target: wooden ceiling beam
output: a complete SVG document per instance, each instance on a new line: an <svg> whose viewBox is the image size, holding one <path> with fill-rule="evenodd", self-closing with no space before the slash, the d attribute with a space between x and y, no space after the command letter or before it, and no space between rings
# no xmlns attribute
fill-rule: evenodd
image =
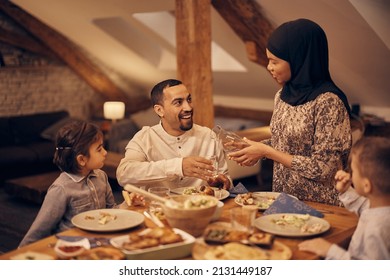
<svg viewBox="0 0 390 280"><path fill-rule="evenodd" d="M178 76L187 87L192 95L193 105L195 113L194 118L195 123L212 128L214 125L214 113L212 91L211 47L211 7L210 0L176 0L175 17L176 15L177 68Z"/></svg>
<svg viewBox="0 0 390 280"><path fill-rule="evenodd" d="M97 92L101 94L105 100L111 100L124 101L126 104L126 112L129 114L150 107L150 102L147 98L142 96L128 97L118 86L114 84L108 76L94 63L74 44L67 38L54 30L39 20L35 18L14 4L7 0L0 0L0 10L13 20L37 39L41 43L46 46L62 60Z"/></svg>
<svg viewBox="0 0 390 280"><path fill-rule="evenodd" d="M265 53L266 46L268 39L274 28L270 22L263 13L262 9L255 0L211 0L212 5L216 10L242 40L244 42L247 52L248 59L258 64L265 66L269 63Z"/></svg>
<svg viewBox="0 0 390 280"><path fill-rule="evenodd" d="M28 51L34 53L48 57L52 59L58 60L58 57L49 49L40 43L35 40L34 38L30 38L16 33L13 33L0 27L0 42Z"/></svg>

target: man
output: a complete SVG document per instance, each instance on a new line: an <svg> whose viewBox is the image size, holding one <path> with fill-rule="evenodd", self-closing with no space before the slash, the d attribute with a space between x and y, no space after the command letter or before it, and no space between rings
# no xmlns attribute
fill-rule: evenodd
<svg viewBox="0 0 390 280"><path fill-rule="evenodd" d="M143 186L147 189L152 186L167 186L171 188L188 187L206 185L208 180L212 184L211 179L214 167L208 158L214 154L217 158L218 166L217 177L224 189L229 189L232 184L231 179L228 174L227 164L221 144L217 141L214 133L208 128L193 123L193 112L191 95L181 81L170 79L161 82L154 86L151 92L151 99L154 110L160 118L160 123L151 127L145 126L131 139L126 147L125 157L121 161L117 170L117 177L119 184L123 186L129 183L140 187Z"/></svg>

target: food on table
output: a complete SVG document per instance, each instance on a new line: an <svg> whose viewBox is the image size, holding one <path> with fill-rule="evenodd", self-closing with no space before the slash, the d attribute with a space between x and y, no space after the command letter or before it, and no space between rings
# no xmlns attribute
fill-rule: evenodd
<svg viewBox="0 0 390 280"><path fill-rule="evenodd" d="M100 224L104 225L113 220L116 220L117 216L115 215L113 215L107 212L103 212L103 211L98 214L100 214L99 221L98 220L99 224Z"/></svg>
<svg viewBox="0 0 390 280"><path fill-rule="evenodd" d="M98 247L88 250L84 251L83 253L77 256L71 258L71 259L80 260L121 260L125 259L125 255L119 250L115 248L107 247Z"/></svg>
<svg viewBox="0 0 390 280"><path fill-rule="evenodd" d="M191 187L184 189L183 194L186 195L200 194L214 196L214 192L213 188L206 186L200 186L199 188L197 187Z"/></svg>
<svg viewBox="0 0 390 280"><path fill-rule="evenodd" d="M273 244L274 240L274 235L268 233L258 232L259 233L254 233L250 235L248 239L249 243L254 244L260 247L267 248L271 248Z"/></svg>
<svg viewBox="0 0 390 280"><path fill-rule="evenodd" d="M241 260L268 259L267 252L257 248L252 247L236 242L232 242L222 245L211 248L205 253L204 258L207 260Z"/></svg>
<svg viewBox="0 0 390 280"><path fill-rule="evenodd" d="M289 215L284 215L279 218L280 219L273 220L274 223L278 225L284 226L288 225L293 226L299 228L301 232L306 233L304 232L314 233L321 232L323 225L318 223L311 224L307 222L311 219L309 214L299 215L287 214Z"/></svg>
<svg viewBox="0 0 390 280"><path fill-rule="evenodd" d="M211 228L205 232L204 239L206 243L213 244L222 244L232 242L240 242L246 244L252 244L256 245L260 247L268 248L272 247L273 242L275 237L271 234L260 232L250 233L242 231L229 229L217 228Z"/></svg>
<svg viewBox="0 0 390 280"><path fill-rule="evenodd" d="M215 193L213 189L213 188L206 186L202 185L204 186L200 186L199 190L201 195L202 194L213 196L215 195Z"/></svg>
<svg viewBox="0 0 390 280"><path fill-rule="evenodd" d="M162 245L170 244L184 241L181 235L173 231L173 229L168 227L156 227L145 233L144 232L138 233L133 233L129 235L129 241L122 244L122 248L126 250L130 250L143 249L157 246Z"/></svg>
<svg viewBox="0 0 390 280"><path fill-rule="evenodd" d="M78 251L83 248L84 248L83 246L75 245L71 246L73 245L67 246L69 245L58 246L59 250L60 250L66 253L73 253Z"/></svg>
<svg viewBox="0 0 390 280"><path fill-rule="evenodd" d="M257 206L262 209L268 209L271 204L275 201L276 197L274 196L261 196L257 194L250 192L243 194L238 194L236 198L236 202L241 205L253 205Z"/></svg>
<svg viewBox="0 0 390 280"><path fill-rule="evenodd" d="M175 201L168 200L166 203L170 208L183 209L197 209L208 208L216 205L218 201L213 197L205 196L201 195L197 195L195 196L190 196L183 201L183 203L178 203Z"/></svg>
<svg viewBox="0 0 390 280"><path fill-rule="evenodd" d="M128 191L124 190L122 191L122 195L125 201L128 206L144 206L145 204L146 203L142 200L138 199L137 194L135 193L129 193Z"/></svg>

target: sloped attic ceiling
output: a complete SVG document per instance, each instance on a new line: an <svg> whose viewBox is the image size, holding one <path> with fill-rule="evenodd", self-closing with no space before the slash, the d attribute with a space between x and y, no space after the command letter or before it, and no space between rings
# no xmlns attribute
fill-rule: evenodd
<svg viewBox="0 0 390 280"><path fill-rule="evenodd" d="M176 76L175 65L175 46L170 43L167 34L161 35L136 17L142 14L174 11L175 0L55 0L13 0L13 2L84 48L109 66L144 88L150 88L156 81ZM379 25L389 27L390 11L388 0L256 0L275 27L286 21L303 17L311 19L319 23L328 35L330 54L330 66L333 79L347 94L351 103L359 103L363 111L374 113L390 119L390 98L388 94L390 83L388 76L390 69L390 51L387 44L389 35L377 30ZM217 12L212 8L212 31L213 41L241 67L240 71L225 70L214 68L213 77L214 103L218 104L250 108L272 110L273 97L278 87L270 77L264 67L250 61L247 56L244 43ZM103 22L112 24L113 19L124 28L114 28L116 35L111 34L107 27L102 27ZM134 50L132 42L151 50L142 54ZM158 63L151 63L151 56L157 59ZM155 53L155 45L163 51ZM142 45L138 39L138 35L143 37ZM165 66L171 64L171 68Z"/></svg>

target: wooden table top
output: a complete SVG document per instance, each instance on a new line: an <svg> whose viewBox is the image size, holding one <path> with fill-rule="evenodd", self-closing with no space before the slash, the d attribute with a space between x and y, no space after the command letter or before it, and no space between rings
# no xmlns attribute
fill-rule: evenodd
<svg viewBox="0 0 390 280"><path fill-rule="evenodd" d="M330 223L331 228L320 236L331 242L336 243L345 248L348 246L350 239L356 227L358 219L356 215L341 207L311 202L306 203L324 214L324 219ZM47 254L57 258L53 248L57 240L57 238L53 235L18 249L6 253L0 256L2 260L10 259L11 257L24 252L32 251ZM155 225L147 218L145 218L145 223L135 228L123 231L111 233L104 233L90 232L75 228L70 229L61 233L61 235L98 237L114 237L145 229L145 227L154 227ZM297 260L319 259L316 255L308 252L298 251L298 243L311 237L299 238L282 237L276 236L274 239L288 246L292 251L292 259ZM220 219L217 221L224 222L230 222L230 218L229 209L235 207L239 207L232 198L224 199L224 205ZM145 209L145 207L129 207L129 210L133 210L142 213ZM262 212L258 212L257 217L261 216Z"/></svg>

